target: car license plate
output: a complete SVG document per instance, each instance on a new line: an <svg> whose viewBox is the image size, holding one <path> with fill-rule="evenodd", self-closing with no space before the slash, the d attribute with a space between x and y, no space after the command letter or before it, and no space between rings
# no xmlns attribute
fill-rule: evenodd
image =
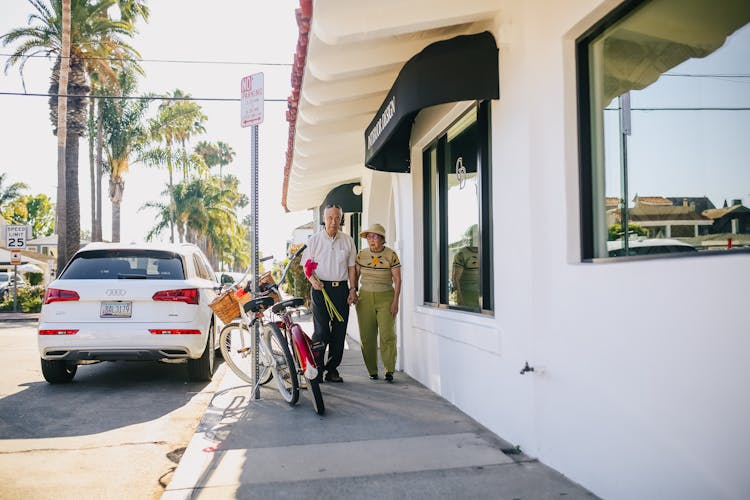
<svg viewBox="0 0 750 500"><path fill-rule="evenodd" d="M100 317L103 318L130 318L132 313L132 302L118 301L116 302L101 302Z"/></svg>

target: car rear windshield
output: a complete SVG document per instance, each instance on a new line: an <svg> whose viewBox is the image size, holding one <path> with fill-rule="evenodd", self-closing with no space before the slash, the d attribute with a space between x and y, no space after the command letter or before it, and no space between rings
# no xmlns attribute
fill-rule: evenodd
<svg viewBox="0 0 750 500"><path fill-rule="evenodd" d="M154 250L134 250L94 250L77 254L62 273L59 279L184 279L183 265L180 256L171 252Z"/></svg>

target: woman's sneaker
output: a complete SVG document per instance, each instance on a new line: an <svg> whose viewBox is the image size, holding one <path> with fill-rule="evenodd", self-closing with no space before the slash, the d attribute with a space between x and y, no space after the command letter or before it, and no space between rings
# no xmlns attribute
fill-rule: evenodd
<svg viewBox="0 0 750 500"><path fill-rule="evenodd" d="M369 377L370 380L378 380L379 377L377 373L375 374L370 374Z"/></svg>
<svg viewBox="0 0 750 500"><path fill-rule="evenodd" d="M385 376L385 380L389 383L393 383L393 373L391 372L386 372Z"/></svg>

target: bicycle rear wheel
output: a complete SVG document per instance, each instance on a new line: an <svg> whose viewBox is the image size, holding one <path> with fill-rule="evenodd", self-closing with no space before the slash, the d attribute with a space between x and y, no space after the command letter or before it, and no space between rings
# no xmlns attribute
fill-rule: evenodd
<svg viewBox="0 0 750 500"><path fill-rule="evenodd" d="M241 379L249 384L254 385L254 367L255 357L252 348L252 334L254 333L243 324L237 322L233 322L225 326L221 331L219 341L221 354L224 360L233 372ZM270 360L265 360L260 355L259 377L260 385L264 385L270 381L273 375L270 365Z"/></svg>
<svg viewBox="0 0 750 500"><path fill-rule="evenodd" d="M265 331L264 340L271 351L275 360L273 368L274 374L279 391L285 401L291 405L295 405L298 401L299 397L299 381L297 375L296 367L285 336L274 323L269 323Z"/></svg>

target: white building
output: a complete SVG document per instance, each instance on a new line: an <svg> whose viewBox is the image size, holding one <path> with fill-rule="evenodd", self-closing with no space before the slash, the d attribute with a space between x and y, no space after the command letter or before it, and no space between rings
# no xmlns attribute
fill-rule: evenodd
<svg viewBox="0 0 750 500"><path fill-rule="evenodd" d="M746 315L750 252L740 249L609 258L606 241L626 232L608 222L607 199L631 200L639 193L668 198L707 197L718 207L722 200L750 197L750 3L745 0L525 0L403 1L303 0L297 15L300 33L289 106L290 134L282 202L292 211L319 207L337 185L361 183L363 211L347 221L351 233L375 221L383 224L403 264L404 287L398 324L400 368L497 434L602 497L616 499L750 499L750 399L745 395L750 377L750 337ZM626 225L631 206L620 206L622 227ZM698 248L700 236L694 229L688 235Z"/></svg>

